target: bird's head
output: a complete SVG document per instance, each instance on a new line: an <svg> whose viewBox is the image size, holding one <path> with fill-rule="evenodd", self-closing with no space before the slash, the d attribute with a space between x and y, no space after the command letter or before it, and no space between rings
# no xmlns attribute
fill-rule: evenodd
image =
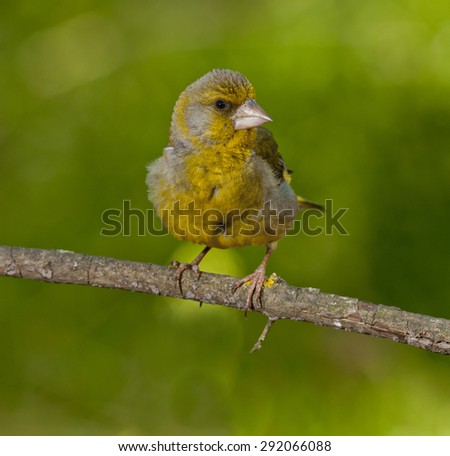
<svg viewBox="0 0 450 456"><path fill-rule="evenodd" d="M218 146L233 147L245 147L250 145L255 135L255 127L271 121L270 116L256 103L254 89L248 80L240 73L229 70L213 70L202 77L187 87L177 101L173 112L170 139L172 145L182 144L186 147L198 149Z"/></svg>

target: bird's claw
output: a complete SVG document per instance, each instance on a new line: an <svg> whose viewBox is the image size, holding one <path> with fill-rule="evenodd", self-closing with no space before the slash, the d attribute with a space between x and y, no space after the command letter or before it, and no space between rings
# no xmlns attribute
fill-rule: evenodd
<svg viewBox="0 0 450 456"><path fill-rule="evenodd" d="M183 293L181 281L183 273L187 270L192 270L195 274L200 274L200 270L198 265L197 264L185 263L181 263L176 260L173 260L170 265L177 268L176 277L176 282L180 291L180 292L183 296Z"/></svg>
<svg viewBox="0 0 450 456"><path fill-rule="evenodd" d="M198 275L200 275L200 270L198 265L211 248L211 247L206 246L194 260L190 263L181 263L176 260L171 261L171 266L177 268L176 279L177 284L180 291L184 297L181 283L182 275L188 268Z"/></svg>
<svg viewBox="0 0 450 456"><path fill-rule="evenodd" d="M255 272L241 279L234 284L232 291L234 293L243 285L250 281L248 293L247 292L246 304L244 310L246 316L249 309L254 309L254 303L258 302L262 308L262 290L264 285L265 277L265 270L258 268Z"/></svg>

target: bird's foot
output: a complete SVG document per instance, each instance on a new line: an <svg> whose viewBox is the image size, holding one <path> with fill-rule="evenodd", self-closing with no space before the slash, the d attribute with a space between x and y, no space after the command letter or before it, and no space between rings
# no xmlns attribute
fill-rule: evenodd
<svg viewBox="0 0 450 456"><path fill-rule="evenodd" d="M200 270L198 264L194 263L181 263L176 260L172 260L171 266L177 268L176 277L176 282L181 293L183 296L183 292L181 282L182 277L183 273L187 270L191 270L198 275L200 274Z"/></svg>
<svg viewBox="0 0 450 456"><path fill-rule="evenodd" d="M262 264L252 273L236 282L233 287L233 294L239 288L244 285L248 283L249 288L246 301L245 309L245 316L249 310L254 308L254 303L258 302L262 308L262 302L261 297L264 284L265 280L265 264L263 268Z"/></svg>
<svg viewBox="0 0 450 456"><path fill-rule="evenodd" d="M177 269L176 278L176 282L182 295L184 296L181 283L182 275L186 270L190 269L198 275L200 275L199 264L211 248L211 247L206 246L194 260L190 263L181 263L175 260L170 264Z"/></svg>

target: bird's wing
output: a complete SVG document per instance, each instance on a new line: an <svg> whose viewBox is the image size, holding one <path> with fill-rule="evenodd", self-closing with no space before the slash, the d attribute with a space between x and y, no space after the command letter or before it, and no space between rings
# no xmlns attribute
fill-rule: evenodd
<svg viewBox="0 0 450 456"><path fill-rule="evenodd" d="M287 168L278 149L278 145L274 139L272 133L264 127L258 127L257 130L255 153L262 158L268 163L279 182L285 182L290 183L292 171ZM297 202L301 208L313 208L321 210L325 210L322 205L309 201L300 196L297 196Z"/></svg>
<svg viewBox="0 0 450 456"><path fill-rule="evenodd" d="M271 168L275 176L280 182L285 181L290 182L290 177L291 171L288 170L278 150L278 145L275 141L270 131L262 127L257 128L255 153L266 161Z"/></svg>

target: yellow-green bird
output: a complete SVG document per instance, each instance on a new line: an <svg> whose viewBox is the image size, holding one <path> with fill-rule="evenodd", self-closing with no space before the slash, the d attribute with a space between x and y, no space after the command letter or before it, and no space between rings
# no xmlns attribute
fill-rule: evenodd
<svg viewBox="0 0 450 456"><path fill-rule="evenodd" d="M270 131L260 126L272 120L255 101L255 92L248 79L239 72L216 68L188 86L178 99L173 112L168 146L164 148L162 156L148 166L147 182L149 198L166 227L178 239L205 245L203 251L190 263L177 263L177 281L180 287L182 273L188 268L198 272L198 265L211 248L227 248L253 245L266 247L266 254L256 271L235 283L234 291L245 283L250 281L245 310L252 308L254 302L261 300L267 262L277 243L292 226L295 217L300 209L310 207L321 208L321 206L307 201L295 194L290 185L290 172L286 167Z"/></svg>

